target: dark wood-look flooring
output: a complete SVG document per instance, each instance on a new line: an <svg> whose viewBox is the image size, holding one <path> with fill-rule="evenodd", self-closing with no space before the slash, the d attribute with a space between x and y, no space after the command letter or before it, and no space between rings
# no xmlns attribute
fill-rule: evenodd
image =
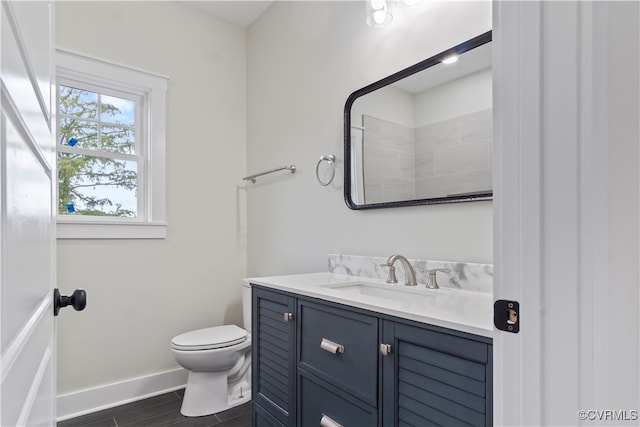
<svg viewBox="0 0 640 427"><path fill-rule="evenodd" d="M186 417L180 414L180 410L184 389L173 392L89 414L57 423L57 427L114 427L137 426L154 426L206 427L210 426L223 427L251 427L251 402L245 404L220 413L201 417Z"/></svg>

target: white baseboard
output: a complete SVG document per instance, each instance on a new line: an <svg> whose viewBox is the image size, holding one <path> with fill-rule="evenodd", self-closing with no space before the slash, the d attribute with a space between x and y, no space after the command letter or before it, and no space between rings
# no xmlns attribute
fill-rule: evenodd
<svg viewBox="0 0 640 427"><path fill-rule="evenodd" d="M57 396L57 420L61 421L105 409L165 393L185 387L189 371L181 368L173 370L100 386L94 388L82 390Z"/></svg>

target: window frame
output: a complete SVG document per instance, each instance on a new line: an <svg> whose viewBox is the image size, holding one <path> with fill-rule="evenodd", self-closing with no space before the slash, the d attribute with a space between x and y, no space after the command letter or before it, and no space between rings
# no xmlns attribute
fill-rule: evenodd
<svg viewBox="0 0 640 427"><path fill-rule="evenodd" d="M136 218L58 215L58 188L56 176L56 196L53 207L56 217L58 239L95 239L166 238L166 230L166 96L168 77L66 50L56 49L56 111L59 110L59 85L77 87L106 95L126 97L132 95L140 99L136 113L136 153L132 155L116 154L119 159L126 157L135 157L138 165L138 209ZM56 120L56 163L58 152L71 152L98 157L111 157L114 153L107 151L76 148L70 150L59 144L59 116Z"/></svg>
<svg viewBox="0 0 640 427"><path fill-rule="evenodd" d="M135 105L135 126L106 122L100 118L101 112L100 103L97 104L97 119L80 118L80 120L96 124L99 130L103 125L133 129L135 136L135 145L134 154L121 153L98 149L87 149L79 147L73 147L59 144L60 128L60 123L65 117L57 110L57 153L78 154L84 156L106 158L117 160L134 161L137 165L137 193L146 196L148 186L145 172L148 161L146 154L147 150L146 123L142 118L148 116L148 106L143 92L126 92L64 77L58 77L57 82L58 90L56 96L60 95L59 87L64 86L96 93L99 97L103 95L112 96L133 101ZM121 222L126 221L145 222L148 216L147 197L137 197L136 218L116 217L107 217L110 222ZM88 221L99 217L63 215L57 212L59 219L70 219L72 223L79 221Z"/></svg>

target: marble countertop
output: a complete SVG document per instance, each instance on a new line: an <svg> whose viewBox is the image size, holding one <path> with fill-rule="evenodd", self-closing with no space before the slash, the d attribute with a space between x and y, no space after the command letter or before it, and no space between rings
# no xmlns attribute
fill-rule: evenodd
<svg viewBox="0 0 640 427"><path fill-rule="evenodd" d="M322 272L316 273L248 278L244 281L270 288L321 299L385 314L492 338L493 334L493 297L491 293L456 289L444 289L430 290L421 285L409 288L401 284L387 284L384 280L350 275ZM357 283L367 283L380 290L382 295L364 295L347 289L357 290ZM385 297L383 291L397 289L401 298Z"/></svg>

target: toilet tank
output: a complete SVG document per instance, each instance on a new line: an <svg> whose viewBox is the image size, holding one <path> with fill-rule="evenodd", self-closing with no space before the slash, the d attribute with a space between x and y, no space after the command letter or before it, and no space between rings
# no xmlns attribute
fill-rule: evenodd
<svg viewBox="0 0 640 427"><path fill-rule="evenodd" d="M247 332L251 333L252 308L251 291L251 285L247 282L243 282L242 289L242 298L243 316L244 328Z"/></svg>

